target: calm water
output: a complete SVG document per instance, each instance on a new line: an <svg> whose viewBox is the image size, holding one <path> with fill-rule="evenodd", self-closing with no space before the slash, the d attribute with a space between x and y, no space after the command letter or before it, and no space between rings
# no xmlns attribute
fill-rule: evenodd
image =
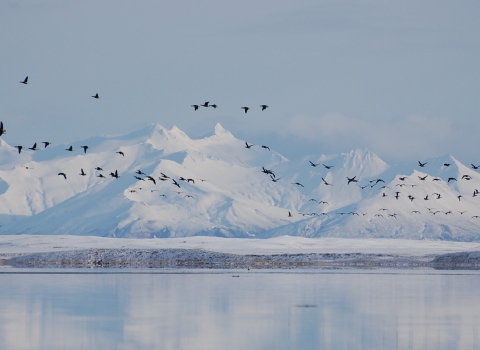
<svg viewBox="0 0 480 350"><path fill-rule="evenodd" d="M95 274L89 273L49 274L26 273L18 274L4 273L12 270L2 269L0 275L0 349L437 349L480 349L480 274L473 272L455 273L428 271L386 272L358 272L266 273L241 271L166 273Z"/></svg>

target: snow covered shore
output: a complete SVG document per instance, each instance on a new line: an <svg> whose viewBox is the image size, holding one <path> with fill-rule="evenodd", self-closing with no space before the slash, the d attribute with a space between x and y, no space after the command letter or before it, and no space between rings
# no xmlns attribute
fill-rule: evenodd
<svg viewBox="0 0 480 350"><path fill-rule="evenodd" d="M286 236L263 240L257 239L232 239L213 237L197 237L162 239L121 239L94 237L62 236L41 236L19 235L17 236L0 236L0 259L3 265L20 267L114 267L195 268L294 268L339 267L388 267L405 268L424 267L447 268L480 268L480 244L476 243L382 239L351 239L325 238L315 239Z"/></svg>

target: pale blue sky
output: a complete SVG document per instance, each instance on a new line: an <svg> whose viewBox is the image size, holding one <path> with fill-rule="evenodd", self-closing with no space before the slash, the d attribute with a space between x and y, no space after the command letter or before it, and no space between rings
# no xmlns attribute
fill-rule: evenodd
<svg viewBox="0 0 480 350"><path fill-rule="evenodd" d="M101 134L126 133L156 122L166 127L177 126L193 137L212 132L217 121L238 137L270 146L290 158L309 154L336 153L366 147L389 162L408 161L450 153L465 162L480 163L478 128L480 82L480 1L409 0L403 1L352 0L321 1L317 0L292 1L272 0L259 1L191 0L166 1L71 0L0 0L0 117L8 132L3 138L10 144L27 146L40 141L63 143ZM209 101L219 104L218 110L203 108L196 112L189 106ZM30 78L30 85L18 84L27 74ZM241 106L249 106L253 109L245 116ZM97 101L89 96L98 92L102 98ZM259 104L271 106L261 113Z"/></svg>

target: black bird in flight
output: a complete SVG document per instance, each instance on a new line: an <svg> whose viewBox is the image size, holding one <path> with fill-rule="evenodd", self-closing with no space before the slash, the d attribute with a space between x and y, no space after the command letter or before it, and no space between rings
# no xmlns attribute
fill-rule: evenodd
<svg viewBox="0 0 480 350"><path fill-rule="evenodd" d="M261 147L269 150L270 152L270 148L268 146L262 145Z"/></svg>
<svg viewBox="0 0 480 350"><path fill-rule="evenodd" d="M193 107L195 111L197 111L199 107L199 105L191 105L191 107Z"/></svg>
<svg viewBox="0 0 480 350"><path fill-rule="evenodd" d="M423 177L418 176L419 179L423 181L429 176L427 175L426 175Z"/></svg>
<svg viewBox="0 0 480 350"><path fill-rule="evenodd" d="M476 166L473 164L471 164L473 170L474 168L476 171L476 169L480 168L480 166Z"/></svg>
<svg viewBox="0 0 480 350"><path fill-rule="evenodd" d="M98 175L96 176L100 178L104 178L106 177L102 174L98 174L100 175Z"/></svg>
<svg viewBox="0 0 480 350"><path fill-rule="evenodd" d="M250 146L246 141L245 144L246 145L245 148L250 149L253 145L254 147L254 144L250 144Z"/></svg>
<svg viewBox="0 0 480 350"><path fill-rule="evenodd" d="M206 102L200 106L206 107L209 107L209 101Z"/></svg>
<svg viewBox="0 0 480 350"><path fill-rule="evenodd" d="M451 181L457 181L457 179L453 177L449 177L451 178L448 178L448 183Z"/></svg>
<svg viewBox="0 0 480 350"><path fill-rule="evenodd" d="M38 150L37 145L37 143L33 143L35 144L30 148L28 149L35 151L37 151Z"/></svg>
<svg viewBox="0 0 480 350"><path fill-rule="evenodd" d="M110 177L111 176L117 179L119 178L118 172L116 169L114 173L112 172L110 173Z"/></svg>
<svg viewBox="0 0 480 350"><path fill-rule="evenodd" d="M26 76L26 77L23 81L19 82L23 84L28 84L28 76Z"/></svg>
<svg viewBox="0 0 480 350"><path fill-rule="evenodd" d="M270 175L271 178L273 182L276 182L282 178L275 178L274 176Z"/></svg>
<svg viewBox="0 0 480 350"><path fill-rule="evenodd" d="M141 171L142 170L137 170L136 173L140 175L147 175Z"/></svg>
<svg viewBox="0 0 480 350"><path fill-rule="evenodd" d="M435 178L431 181L441 181L441 179L439 178Z"/></svg>
<svg viewBox="0 0 480 350"><path fill-rule="evenodd" d="M329 205L329 203L325 201L321 201L317 202L320 204L324 204Z"/></svg>
<svg viewBox="0 0 480 350"><path fill-rule="evenodd" d="M322 165L327 169L329 169L333 167L334 166L330 166L323 164Z"/></svg>
<svg viewBox="0 0 480 350"><path fill-rule="evenodd" d="M218 106L216 104L212 104L208 107L213 107L215 110Z"/></svg>
<svg viewBox="0 0 480 350"><path fill-rule="evenodd" d="M65 180L67 179L66 174L62 172L58 173L59 176L63 176Z"/></svg>
<svg viewBox="0 0 480 350"><path fill-rule="evenodd" d="M248 107L241 107L242 110L243 108L246 114L250 108Z"/></svg>
<svg viewBox="0 0 480 350"><path fill-rule="evenodd" d="M195 184L195 183L194 179L189 179L191 178L187 179L187 183L192 182Z"/></svg>
<svg viewBox="0 0 480 350"><path fill-rule="evenodd" d="M295 184L299 186L304 187L301 183L297 182L295 183L291 183L294 184Z"/></svg>
<svg viewBox="0 0 480 350"><path fill-rule="evenodd" d="M84 149L84 153L86 154L87 150L89 147L90 146L79 146Z"/></svg>
<svg viewBox="0 0 480 350"><path fill-rule="evenodd" d="M195 198L193 196L189 195L185 195L184 198Z"/></svg>
<svg viewBox="0 0 480 350"><path fill-rule="evenodd" d="M147 179L151 181L156 185L156 182L154 178L150 176L147 176Z"/></svg>
<svg viewBox="0 0 480 350"><path fill-rule="evenodd" d="M427 194L424 198L424 200L429 200L429 199Z"/></svg>
<svg viewBox="0 0 480 350"><path fill-rule="evenodd" d="M99 171L103 171L104 170L100 167L96 167L95 170Z"/></svg>
<svg viewBox="0 0 480 350"><path fill-rule="evenodd" d="M419 160L418 163L420 167L424 167L428 162L423 163L422 164Z"/></svg>
<svg viewBox="0 0 480 350"><path fill-rule="evenodd" d="M99 99L100 98L98 93L94 94L96 95L90 96L96 99Z"/></svg>
<svg viewBox="0 0 480 350"><path fill-rule="evenodd" d="M44 148L46 148L52 143L48 142L41 142L44 144Z"/></svg>
<svg viewBox="0 0 480 350"><path fill-rule="evenodd" d="M67 149L65 150L72 152L74 151L73 146L71 146Z"/></svg>
<svg viewBox="0 0 480 350"><path fill-rule="evenodd" d="M358 182L355 178L357 177L355 176L352 178L350 178L346 177L348 181L347 185L351 183L352 182Z"/></svg>
<svg viewBox="0 0 480 350"><path fill-rule="evenodd" d="M443 166L448 167L452 164L449 163L444 163Z"/></svg>
<svg viewBox="0 0 480 350"><path fill-rule="evenodd" d="M403 177L399 177L399 180L404 181L406 181L404 180L408 177L405 176Z"/></svg>
<svg viewBox="0 0 480 350"><path fill-rule="evenodd" d="M81 173L78 175L85 176L87 175L84 171L82 167L81 169Z"/></svg>
<svg viewBox="0 0 480 350"><path fill-rule="evenodd" d="M290 210L288 213L288 217L292 217Z"/></svg>
<svg viewBox="0 0 480 350"><path fill-rule="evenodd" d="M16 146L14 147L18 149L18 154L20 154L23 147L24 146Z"/></svg>
<svg viewBox="0 0 480 350"><path fill-rule="evenodd" d="M123 152L121 151L117 151L116 153L121 155L124 156L125 156Z"/></svg>
<svg viewBox="0 0 480 350"><path fill-rule="evenodd" d="M322 177L322 180L324 184L328 186L329 185L333 185L329 183Z"/></svg>
<svg viewBox="0 0 480 350"><path fill-rule="evenodd" d="M469 175L463 175L461 179L470 180L471 180L471 176Z"/></svg>
<svg viewBox="0 0 480 350"><path fill-rule="evenodd" d="M265 104L259 106L263 109L260 109L263 111L269 107L268 105L263 105Z"/></svg>
<svg viewBox="0 0 480 350"><path fill-rule="evenodd" d="M159 177L159 180L164 181L168 180L166 179L168 178Z"/></svg>
<svg viewBox="0 0 480 350"><path fill-rule="evenodd" d="M138 180L145 181L144 179L137 176L133 176Z"/></svg>
<svg viewBox="0 0 480 350"><path fill-rule="evenodd" d="M309 160L310 165L313 167L316 167L321 164L319 163L320 164L315 164Z"/></svg>
<svg viewBox="0 0 480 350"><path fill-rule="evenodd" d="M4 129L3 122L0 121L0 136L6 133L6 130Z"/></svg>
<svg viewBox="0 0 480 350"><path fill-rule="evenodd" d="M176 180L175 179L171 179L173 180L173 184L177 186L179 189L180 187L180 186Z"/></svg>
<svg viewBox="0 0 480 350"><path fill-rule="evenodd" d="M169 177L163 173L161 173L162 177L167 178L165 179L171 178Z"/></svg>

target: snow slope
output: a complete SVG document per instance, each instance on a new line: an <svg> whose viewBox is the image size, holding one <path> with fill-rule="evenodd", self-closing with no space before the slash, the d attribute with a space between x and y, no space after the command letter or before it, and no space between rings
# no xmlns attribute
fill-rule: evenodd
<svg viewBox="0 0 480 350"><path fill-rule="evenodd" d="M479 229L480 196L473 197L474 190L480 187L480 174L448 155L432 159L422 168L415 164L390 166L368 150L356 150L340 155L314 155L291 161L274 151L256 145L247 150L244 140L238 140L218 123L212 136L196 140L190 138L175 126L170 130L155 124L126 135L94 137L73 143L74 152L65 151L70 145L50 146L46 149L18 153L16 149L0 140L0 234L62 234L119 237L182 237L198 235L233 237L271 237L281 235L295 235L307 237L350 237L428 239L463 241L480 241ZM278 181L274 183L269 175L262 173L262 167L273 171ZM116 179L107 174L116 171L120 177ZM347 178L355 177L358 182L347 183ZM84 144L90 146L85 154L81 148ZM66 173L67 179L59 176L60 172ZM172 178L182 187L174 186ZM87 176L79 175L82 168ZM318 165L313 168L308 161ZM145 175L136 174L140 169ZM469 180L461 178L469 174ZM156 181L147 180L149 175Z"/></svg>

